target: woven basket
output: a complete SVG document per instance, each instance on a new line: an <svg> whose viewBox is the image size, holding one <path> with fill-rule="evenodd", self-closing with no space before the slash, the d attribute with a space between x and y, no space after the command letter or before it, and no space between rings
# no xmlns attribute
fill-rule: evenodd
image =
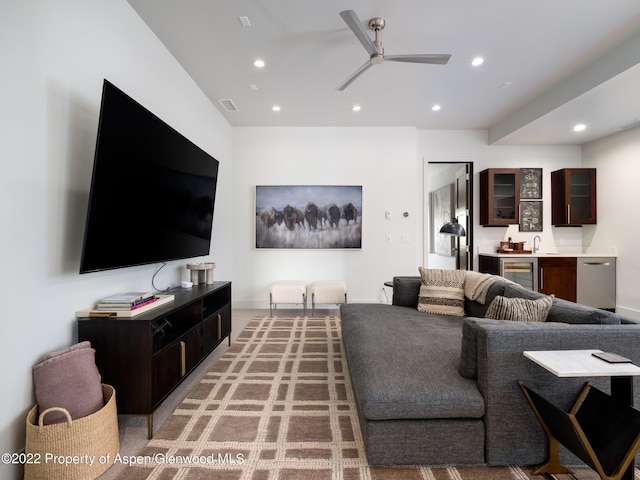
<svg viewBox="0 0 640 480"><path fill-rule="evenodd" d="M102 388L105 405L98 411L90 415L73 420L65 409L55 407L44 411L38 416L38 404L29 411L26 420L26 439L25 452L31 461L25 465L25 480L77 480L94 479L103 473L113 464L115 456L119 451L119 437L115 390L112 386L103 384ZM67 422L43 425L43 416L53 410L62 411L67 416Z"/></svg>

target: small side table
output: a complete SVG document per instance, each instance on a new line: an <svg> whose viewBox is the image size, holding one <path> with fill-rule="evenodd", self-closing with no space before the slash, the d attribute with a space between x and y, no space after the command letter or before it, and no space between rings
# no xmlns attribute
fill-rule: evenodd
<svg viewBox="0 0 640 480"><path fill-rule="evenodd" d="M557 351L523 351L524 356L558 377L592 377L607 376L611 378L611 398L621 400L625 405L633 406L633 376L640 376L640 367L630 363L608 363L591 355L595 353L601 353L601 350L561 350ZM549 457L547 462L535 471L538 473L565 473L569 471L559 462L559 448L558 441L551 435L545 419L530 397L531 390L521 384L524 392L549 438ZM631 460L630 466L618 477L625 480L634 480L634 461ZM537 397L538 402L549 403L533 392ZM583 389L583 395L587 395L587 389ZM557 407L550 406L552 410ZM572 409L572 414L577 412Z"/></svg>

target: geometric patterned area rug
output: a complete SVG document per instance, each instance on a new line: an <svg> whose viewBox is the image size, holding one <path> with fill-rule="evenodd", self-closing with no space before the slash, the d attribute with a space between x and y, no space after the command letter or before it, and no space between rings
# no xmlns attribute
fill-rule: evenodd
<svg viewBox="0 0 640 480"><path fill-rule="evenodd" d="M434 466L370 467L367 463L341 340L340 317L328 316L324 318L297 317L293 318L265 317L252 319L235 342L157 431L144 449L136 456L121 460L129 464L118 477L124 480L160 479L215 480L469 480L483 479L504 480L531 480L545 477L532 475L530 467ZM576 469L573 474L547 478L590 480L599 479L596 473L586 469Z"/></svg>

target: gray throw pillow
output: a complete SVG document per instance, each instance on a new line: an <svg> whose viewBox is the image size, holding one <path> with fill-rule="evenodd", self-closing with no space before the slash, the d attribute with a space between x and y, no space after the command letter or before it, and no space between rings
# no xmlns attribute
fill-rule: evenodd
<svg viewBox="0 0 640 480"><path fill-rule="evenodd" d="M393 278L393 294L392 303L393 305L417 308L419 292L421 284L421 278L418 276L397 276Z"/></svg>

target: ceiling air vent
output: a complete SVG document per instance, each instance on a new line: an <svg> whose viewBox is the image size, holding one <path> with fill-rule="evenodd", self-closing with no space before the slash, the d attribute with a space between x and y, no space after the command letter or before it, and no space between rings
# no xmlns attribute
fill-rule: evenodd
<svg viewBox="0 0 640 480"><path fill-rule="evenodd" d="M225 111L232 112L234 112L239 111L233 100L229 99L220 99L217 101L221 104Z"/></svg>

